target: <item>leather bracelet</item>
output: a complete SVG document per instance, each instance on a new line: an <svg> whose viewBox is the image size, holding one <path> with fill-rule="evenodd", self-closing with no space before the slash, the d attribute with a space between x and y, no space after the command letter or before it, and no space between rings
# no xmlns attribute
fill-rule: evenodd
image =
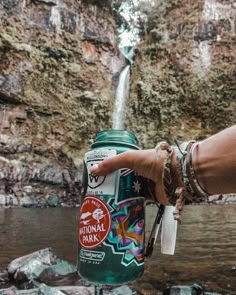
<svg viewBox="0 0 236 295"><path fill-rule="evenodd" d="M182 174L180 171L181 165L179 160L177 156L176 150L174 146L170 146L167 142L160 142L156 148L157 154L162 150L166 150L168 153L166 158L163 164L162 179L162 183L159 185L162 185L165 196L168 200L171 205L175 206L174 219L179 220L181 219L181 212L183 208L186 199L190 199L190 196L182 179Z"/></svg>

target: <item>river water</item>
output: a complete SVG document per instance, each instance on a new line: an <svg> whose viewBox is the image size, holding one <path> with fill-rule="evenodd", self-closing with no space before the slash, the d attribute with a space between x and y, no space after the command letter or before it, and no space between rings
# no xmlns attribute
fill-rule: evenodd
<svg viewBox="0 0 236 295"><path fill-rule="evenodd" d="M164 289L168 284L183 284L188 285L194 283L202 284L209 290L226 294L236 294L236 270L231 270L236 264L236 206L229 205L219 206L210 205L206 206L186 206L183 215L183 220L178 229L176 255L172 256L162 255L160 252L160 245L156 245L152 258L145 261L145 274L138 282L141 289L150 290L151 294L156 294L154 290ZM76 264L77 256L77 232L78 208L51 208L49 209L0 209L0 268L4 269L10 261L17 257L21 256L46 247L51 247L56 255L61 258ZM148 207L147 232L151 227L151 222L154 216L155 211L153 207Z"/></svg>

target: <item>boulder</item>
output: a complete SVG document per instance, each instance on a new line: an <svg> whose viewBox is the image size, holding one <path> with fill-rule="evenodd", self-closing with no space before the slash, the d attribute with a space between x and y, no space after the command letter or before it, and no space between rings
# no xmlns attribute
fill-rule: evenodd
<svg viewBox="0 0 236 295"><path fill-rule="evenodd" d="M76 267L71 264L67 262L57 258L52 252L50 248L46 248L21 257L14 260L9 264L7 269L9 274L10 279L16 284L32 280L41 281L42 278L49 275L51 279L58 278L59 276L63 276L71 273L76 272Z"/></svg>

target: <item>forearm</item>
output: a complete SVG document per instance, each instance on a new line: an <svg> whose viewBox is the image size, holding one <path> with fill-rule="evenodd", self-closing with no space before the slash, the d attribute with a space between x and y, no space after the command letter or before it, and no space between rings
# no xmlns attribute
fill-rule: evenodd
<svg viewBox="0 0 236 295"><path fill-rule="evenodd" d="M195 148L193 152L193 168L195 172L196 177L201 187L209 194L236 193L236 125L234 126L214 135L203 141L198 143Z"/></svg>

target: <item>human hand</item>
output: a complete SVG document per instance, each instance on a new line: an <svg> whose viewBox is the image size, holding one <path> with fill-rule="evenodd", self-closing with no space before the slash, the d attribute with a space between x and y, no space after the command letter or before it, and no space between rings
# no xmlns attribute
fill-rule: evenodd
<svg viewBox="0 0 236 295"><path fill-rule="evenodd" d="M155 197L159 203L165 205L169 204L168 200L165 194L162 180L164 163L169 153L165 150L162 150L157 153L155 149L149 149L147 150L127 151L125 152L110 158L108 158L99 163L99 165L93 166L90 170L91 174L102 175L106 175L115 171L122 168L128 168L133 170L137 172L137 174L153 181L155 188Z"/></svg>

